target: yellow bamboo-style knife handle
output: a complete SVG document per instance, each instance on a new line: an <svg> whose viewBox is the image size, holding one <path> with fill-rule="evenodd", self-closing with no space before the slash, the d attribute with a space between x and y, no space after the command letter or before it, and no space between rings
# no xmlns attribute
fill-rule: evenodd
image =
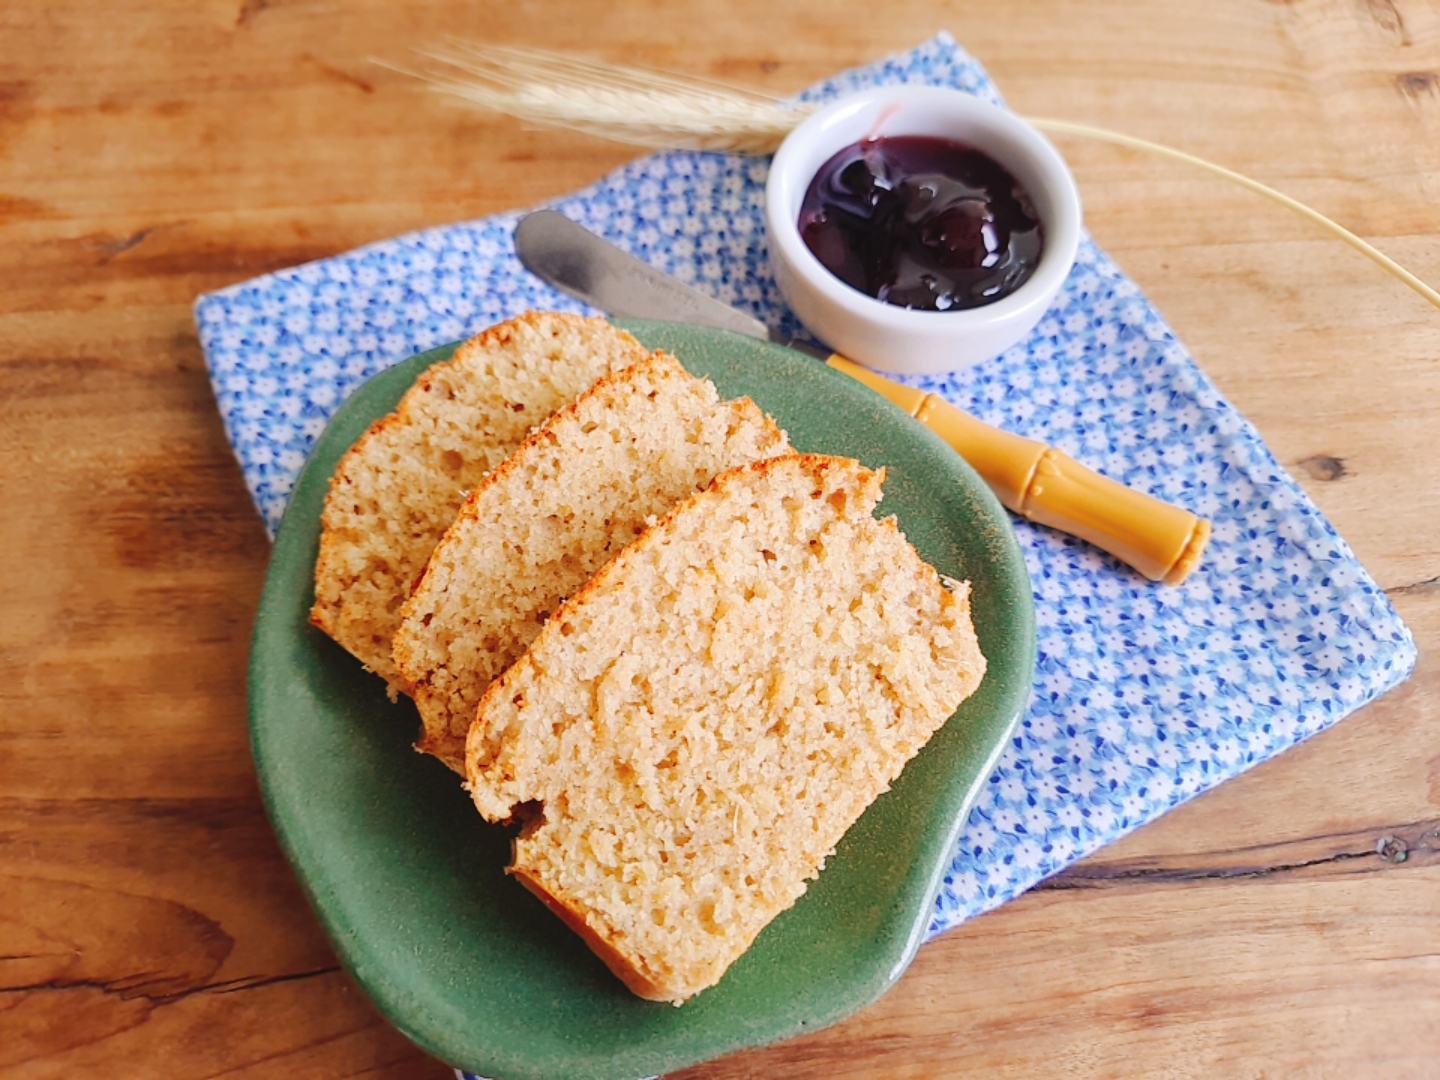
<svg viewBox="0 0 1440 1080"><path fill-rule="evenodd" d="M1007 508L1030 520L1081 538L1119 558L1150 579L1173 585L1182 582L1198 564L1210 535L1210 523L1185 510L1136 491L1083 466L1059 450L985 424L931 393L896 383L835 353L825 362L879 392L935 432L966 459Z"/></svg>

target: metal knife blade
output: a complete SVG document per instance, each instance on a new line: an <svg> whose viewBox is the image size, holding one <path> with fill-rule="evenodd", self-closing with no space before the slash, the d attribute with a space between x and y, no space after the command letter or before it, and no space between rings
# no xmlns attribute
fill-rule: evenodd
<svg viewBox="0 0 1440 1080"><path fill-rule="evenodd" d="M792 344L759 321L667 275L626 252L555 211L541 210L530 213L517 224L514 234L515 247L522 264L546 282L613 315L688 323L737 332L754 338Z"/></svg>

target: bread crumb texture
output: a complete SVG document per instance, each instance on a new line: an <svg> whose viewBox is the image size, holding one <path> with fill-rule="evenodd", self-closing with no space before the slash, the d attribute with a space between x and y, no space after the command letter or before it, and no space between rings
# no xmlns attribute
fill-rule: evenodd
<svg viewBox="0 0 1440 1080"><path fill-rule="evenodd" d="M679 1002L715 983L772 918L795 902L850 826L981 681L985 665L971 624L967 595L948 590L899 532L893 519L873 518L884 474L843 458L792 454L730 470L641 535L553 614L525 654L485 692L467 742L467 777L476 806L489 820L506 820L524 803L539 812L516 841L512 872L565 918L633 991L647 998Z"/></svg>
<svg viewBox="0 0 1440 1080"><path fill-rule="evenodd" d="M405 599L468 492L520 444L529 431L605 375L641 361L648 353L634 338L599 318L531 312L493 327L461 345L450 360L427 368L392 413L375 422L342 459L332 479L323 512L311 621L386 680L393 692L405 686L392 660L391 646Z"/></svg>
<svg viewBox="0 0 1440 1080"><path fill-rule="evenodd" d="M535 431L474 490L432 555L420 583L404 608L393 657L421 714L425 732L419 746L463 773L466 738L485 688L529 647L556 606L586 583L617 552L643 532L647 522L702 489L727 468L784 453L788 448L784 433L748 398L722 402L712 382L689 375L673 356L657 352L632 367L603 379Z"/></svg>

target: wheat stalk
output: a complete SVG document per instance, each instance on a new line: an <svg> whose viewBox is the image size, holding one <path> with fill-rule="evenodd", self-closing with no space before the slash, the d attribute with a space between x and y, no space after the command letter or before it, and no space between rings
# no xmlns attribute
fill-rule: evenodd
<svg viewBox="0 0 1440 1080"><path fill-rule="evenodd" d="M788 101L720 82L598 62L545 50L452 41L417 51L424 61L417 69L375 61L421 80L436 92L537 125L562 128L646 147L762 154L773 152L789 131L818 106ZM1440 293L1357 235L1307 205L1245 175L1180 150L1104 128L1055 119L1026 118L1038 130L1095 139L1152 153L1207 171L1276 202L1322 227L1367 257L1440 309Z"/></svg>
<svg viewBox="0 0 1440 1080"><path fill-rule="evenodd" d="M1204 170L1276 202L1315 223L1369 258L1436 306L1440 308L1440 293L1398 263L1352 232L1308 205L1245 175L1194 155L1160 144L1103 128L1055 119L1027 118L1027 122L1040 130L1061 134L1078 135L1145 151Z"/></svg>
<svg viewBox="0 0 1440 1080"><path fill-rule="evenodd" d="M425 62L417 69L384 65L422 79L435 91L538 125L568 129L648 147L762 154L773 152L787 133L815 107L790 103L726 84L601 63L538 49L454 42L417 51Z"/></svg>

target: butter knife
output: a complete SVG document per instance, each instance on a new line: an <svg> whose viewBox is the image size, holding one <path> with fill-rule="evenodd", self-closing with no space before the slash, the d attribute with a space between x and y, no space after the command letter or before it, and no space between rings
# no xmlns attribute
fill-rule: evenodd
<svg viewBox="0 0 1440 1080"><path fill-rule="evenodd" d="M985 424L936 395L892 381L848 359L778 335L765 324L657 270L557 212L540 209L518 222L514 237L517 254L527 268L549 284L612 315L680 322L727 330L790 347L811 354L880 393L937 434L966 459L1007 508L1025 518L1081 538L1121 559L1151 580L1178 585L1198 565L1210 535L1210 523L1188 511L1115 482L1078 463L1058 449Z"/></svg>

